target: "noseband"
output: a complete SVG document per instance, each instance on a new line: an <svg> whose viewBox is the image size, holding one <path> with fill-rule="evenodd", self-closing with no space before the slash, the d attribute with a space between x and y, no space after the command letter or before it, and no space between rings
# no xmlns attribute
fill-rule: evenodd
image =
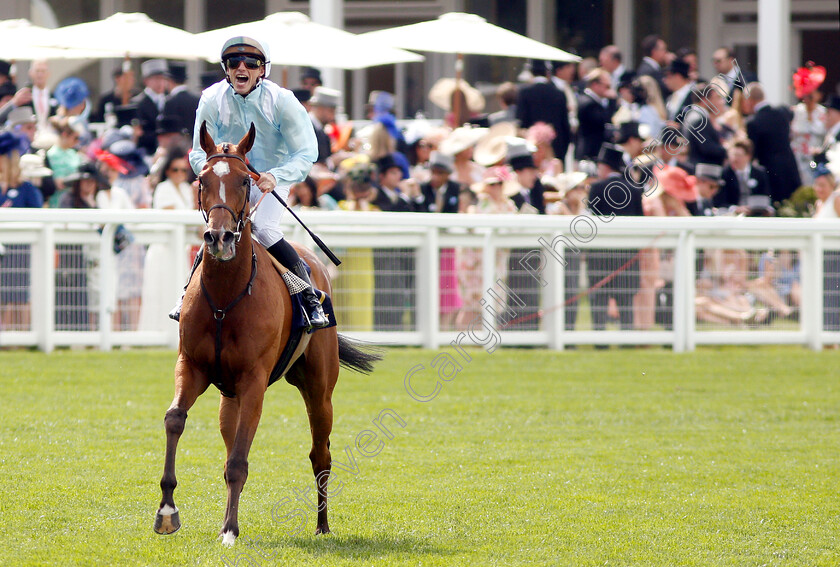
<svg viewBox="0 0 840 567"><path fill-rule="evenodd" d="M244 229L246 222L250 219L245 217L245 208L249 201L249 195L246 193L242 208L238 215L234 210L224 203L215 204L206 211L203 208L201 198L203 184L199 178L198 204L203 216L205 224L209 226L209 213L216 208L220 208L228 211L236 222L236 230L234 233L237 243L241 238L241 234ZM216 153L207 157L207 162L213 159L220 158L230 158L240 160L249 170L249 176L254 177L254 173L250 172L253 168L248 164L244 158L237 154L227 153Z"/></svg>

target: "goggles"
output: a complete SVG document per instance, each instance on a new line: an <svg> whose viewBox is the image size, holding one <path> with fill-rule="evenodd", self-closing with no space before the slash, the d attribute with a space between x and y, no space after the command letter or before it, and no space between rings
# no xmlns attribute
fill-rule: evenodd
<svg viewBox="0 0 840 567"><path fill-rule="evenodd" d="M247 69L254 70L258 69L266 63L258 57L247 55L232 55L224 58L224 62L227 69L232 70L237 69L240 63L244 62Z"/></svg>

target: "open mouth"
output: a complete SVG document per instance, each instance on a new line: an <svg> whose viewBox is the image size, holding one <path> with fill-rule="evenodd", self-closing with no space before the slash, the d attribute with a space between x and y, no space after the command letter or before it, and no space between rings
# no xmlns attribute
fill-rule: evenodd
<svg viewBox="0 0 840 567"><path fill-rule="evenodd" d="M243 74L237 73L235 76L235 82L236 86L245 87L250 82L250 78L247 74Z"/></svg>

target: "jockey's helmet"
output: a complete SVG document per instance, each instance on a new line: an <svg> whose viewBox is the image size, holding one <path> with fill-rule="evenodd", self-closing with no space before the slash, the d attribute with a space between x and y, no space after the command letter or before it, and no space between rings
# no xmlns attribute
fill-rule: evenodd
<svg viewBox="0 0 840 567"><path fill-rule="evenodd" d="M221 65L224 72L227 73L225 66L224 55L227 50L235 46L249 46L259 51L263 57L265 65L265 78L269 76L271 69L270 52L267 44L251 37L243 36L235 36L226 41L221 50Z"/></svg>

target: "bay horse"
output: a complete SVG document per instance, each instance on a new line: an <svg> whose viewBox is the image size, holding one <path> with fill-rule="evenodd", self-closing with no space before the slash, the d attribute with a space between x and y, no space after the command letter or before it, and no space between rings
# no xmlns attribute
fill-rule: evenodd
<svg viewBox="0 0 840 567"><path fill-rule="evenodd" d="M292 333L290 292L265 248L255 244L251 237L249 193L252 178L257 176L249 172L245 156L255 143L255 126L236 144L215 144L204 123L200 129L200 145L209 157L199 177L199 205L206 222L203 258L185 293L179 328L179 350L175 370L175 397L165 416L166 446L164 472L160 482L162 497L153 528L159 534L172 534L181 527L180 515L174 501L176 449L190 408L212 382L221 392L219 423L227 454L224 470L228 501L220 534L224 545L232 545L239 534L238 515L239 498L248 474L248 455L260 420L266 388L280 375L299 389L306 406L312 437L310 457L318 491L317 534L328 533L327 488L331 466L329 444L333 415L331 397L341 365L368 374L380 356L361 349L330 326L302 336L287 365L277 368L281 354ZM326 268L310 250L295 244L295 248L310 266L313 285L328 294L332 291Z"/></svg>

